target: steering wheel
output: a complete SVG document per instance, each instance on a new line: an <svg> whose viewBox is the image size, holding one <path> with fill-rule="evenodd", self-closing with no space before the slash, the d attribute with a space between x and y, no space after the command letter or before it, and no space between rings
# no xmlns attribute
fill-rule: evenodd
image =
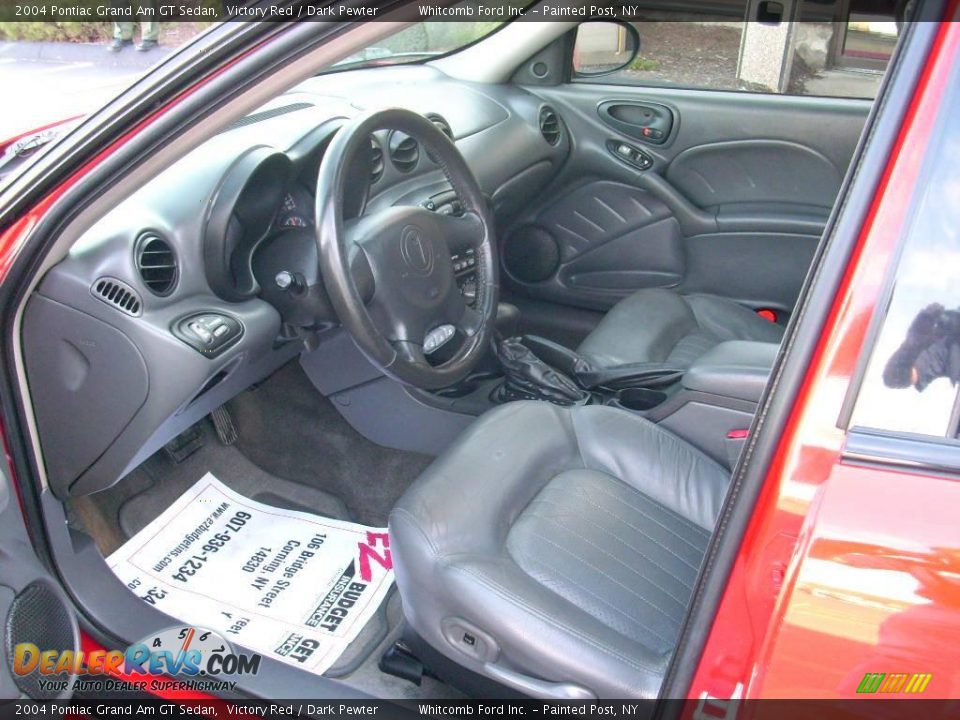
<svg viewBox="0 0 960 720"><path fill-rule="evenodd" d="M401 108L364 113L343 126L330 143L321 162L317 186L316 227L320 267L328 297L341 322L365 356L387 375L407 384L424 389L446 388L465 378L484 353L491 334L497 306L498 278L492 215L476 179L452 141L423 116ZM369 153L371 132L394 129L415 138L442 170L464 208L462 215L443 215L418 206L394 206L345 222L342 214L351 171L351 164L360 152ZM474 307L468 306L455 280L450 254L460 254L472 247L476 259L477 289ZM450 339L461 339L460 347L449 360L432 366L425 356Z"/></svg>

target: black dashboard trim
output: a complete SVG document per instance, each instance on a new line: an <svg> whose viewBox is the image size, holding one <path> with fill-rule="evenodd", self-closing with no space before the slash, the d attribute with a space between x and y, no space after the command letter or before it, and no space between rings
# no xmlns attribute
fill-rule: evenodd
<svg viewBox="0 0 960 720"><path fill-rule="evenodd" d="M267 237L293 174L293 165L287 155L267 146L259 145L245 152L230 167L218 186L205 214L203 234L203 256L206 275L210 287L218 297L231 302L239 302L255 296L260 289L252 270L251 259L258 245Z"/></svg>

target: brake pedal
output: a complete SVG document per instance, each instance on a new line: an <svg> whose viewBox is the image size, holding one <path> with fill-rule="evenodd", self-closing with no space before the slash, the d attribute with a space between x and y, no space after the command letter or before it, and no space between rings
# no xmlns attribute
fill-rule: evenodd
<svg viewBox="0 0 960 720"><path fill-rule="evenodd" d="M219 407L210 414L215 427L217 435L221 443L226 446L232 446L238 441L238 435L230 415L225 405Z"/></svg>

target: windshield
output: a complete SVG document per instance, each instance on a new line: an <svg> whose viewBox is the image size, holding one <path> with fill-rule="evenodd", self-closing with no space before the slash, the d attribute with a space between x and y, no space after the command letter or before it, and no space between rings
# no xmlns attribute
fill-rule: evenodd
<svg viewBox="0 0 960 720"><path fill-rule="evenodd" d="M331 70L407 63L423 61L459 50L491 34L504 25L504 21L462 21L452 22L448 20L418 22L357 52L334 65ZM476 17L478 3L461 3L447 9L451 12L463 12L458 17Z"/></svg>

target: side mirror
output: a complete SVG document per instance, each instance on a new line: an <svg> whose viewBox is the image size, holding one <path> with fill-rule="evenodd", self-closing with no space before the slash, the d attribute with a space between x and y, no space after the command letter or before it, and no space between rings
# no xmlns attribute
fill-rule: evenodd
<svg viewBox="0 0 960 720"><path fill-rule="evenodd" d="M616 72L629 66L638 55L640 48L640 36L635 26L624 21L589 20L580 24L577 28L573 54L573 70L577 77L598 77Z"/></svg>

